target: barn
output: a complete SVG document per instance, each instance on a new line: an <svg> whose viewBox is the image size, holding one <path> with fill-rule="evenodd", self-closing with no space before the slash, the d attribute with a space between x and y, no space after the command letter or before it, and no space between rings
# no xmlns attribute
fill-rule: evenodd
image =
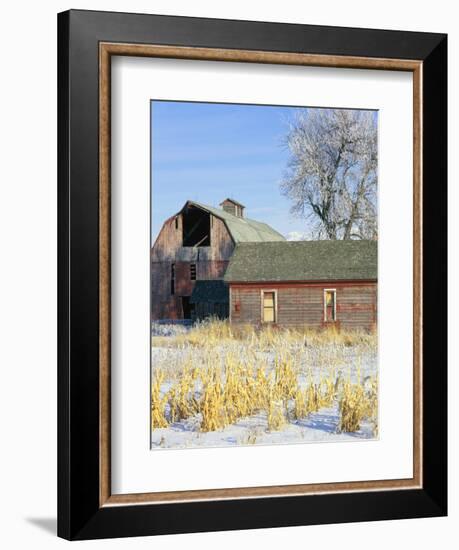
<svg viewBox="0 0 459 550"><path fill-rule="evenodd" d="M377 318L377 243L373 241L316 241L241 243L236 246L223 279L229 285L229 315L231 323L269 324L287 327L305 325L319 329L332 325L338 328L368 330L375 329Z"/></svg>
<svg viewBox="0 0 459 550"><path fill-rule="evenodd" d="M165 221L151 250L151 304L152 320L169 320L200 319L211 315L223 318L229 317L229 293L228 286L223 279L227 268L236 246L244 243L285 242L284 237L267 224L245 217L245 206L235 200L227 198L221 203L219 208L188 200L181 210Z"/></svg>

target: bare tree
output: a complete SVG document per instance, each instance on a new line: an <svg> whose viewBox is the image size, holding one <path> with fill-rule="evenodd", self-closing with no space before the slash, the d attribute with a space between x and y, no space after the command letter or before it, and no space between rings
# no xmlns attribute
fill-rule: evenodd
<svg viewBox="0 0 459 550"><path fill-rule="evenodd" d="M369 111L338 109L309 109L299 112L290 125L285 141L290 153L289 165L281 185L281 192L293 201L292 213L309 221L315 237L329 239L377 239L377 128L375 114Z"/></svg>

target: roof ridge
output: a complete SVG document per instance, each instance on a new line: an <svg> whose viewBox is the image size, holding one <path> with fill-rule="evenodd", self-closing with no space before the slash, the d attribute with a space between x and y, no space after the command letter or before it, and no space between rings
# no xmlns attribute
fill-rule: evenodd
<svg viewBox="0 0 459 550"><path fill-rule="evenodd" d="M189 200L191 201L186 201L192 203L198 206L217 211L222 213L223 214L222 218L226 216L230 216L232 218L236 221L240 221L244 222L251 221L258 223L265 223L263 222L258 222L258 220L253 220L255 219L245 217L243 218L235 215L230 212L227 211L219 208L215 206L209 205L195 201Z"/></svg>
<svg viewBox="0 0 459 550"><path fill-rule="evenodd" d="M281 242L287 245L300 245L317 243L321 243L338 244L338 243L345 244L345 243L350 244L364 243L369 244L373 243L376 246L378 242L377 240L365 239L312 239L308 240L301 240L293 241L295 240L287 241L289 240L281 241L267 241L259 243L255 242L242 242L237 244L242 246L251 245L276 245ZM267 224L264 224L269 227L271 227ZM265 223L263 222L256 222L259 223Z"/></svg>

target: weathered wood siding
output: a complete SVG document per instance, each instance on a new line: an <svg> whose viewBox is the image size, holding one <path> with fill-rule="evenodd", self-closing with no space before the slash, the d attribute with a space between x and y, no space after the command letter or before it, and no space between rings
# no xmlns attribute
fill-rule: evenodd
<svg viewBox="0 0 459 550"><path fill-rule="evenodd" d="M182 247L182 223L180 214L177 218L177 229L175 226L175 217L170 218L164 223L160 232L152 248L151 255L151 259L152 263L169 261L170 263L181 261L214 261L229 260L234 250L234 244L223 221L211 215L211 246L197 247Z"/></svg>
<svg viewBox="0 0 459 550"><path fill-rule="evenodd" d="M319 328L331 323L324 323L324 289L336 289L336 319L335 323L339 328L372 330L375 326L377 321L377 284L373 282L362 282L340 283L331 281L325 284L309 283L302 283L230 284L230 318L232 323L247 323L260 325L262 321L262 291L276 290L277 296L277 315L276 324L280 326L296 326L303 325Z"/></svg>
<svg viewBox="0 0 459 550"><path fill-rule="evenodd" d="M176 218L172 217L165 222L151 250L151 299L152 319L183 319L181 296L191 296L195 282L190 279L190 264L196 264L196 280L205 280L222 279L234 249L234 244L223 221L211 215L211 246L201 247L182 247L182 222L181 215L177 215L177 228L176 225ZM172 264L175 264L175 294L171 295L171 278Z"/></svg>

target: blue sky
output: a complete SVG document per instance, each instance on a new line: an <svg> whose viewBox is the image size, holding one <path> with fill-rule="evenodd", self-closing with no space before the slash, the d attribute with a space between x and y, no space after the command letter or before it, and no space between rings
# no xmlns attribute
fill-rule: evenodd
<svg viewBox="0 0 459 550"><path fill-rule="evenodd" d="M157 101L152 101L151 115L152 137L152 242L154 242L164 220L180 210L184 203L189 199L216 206L227 197L234 198L246 206L246 216L267 223L284 235L294 231L302 232L306 231L305 222L289 215L290 202L280 194L279 184L288 161L288 152L282 144L282 137L286 134L288 121L297 108L287 107Z"/></svg>

